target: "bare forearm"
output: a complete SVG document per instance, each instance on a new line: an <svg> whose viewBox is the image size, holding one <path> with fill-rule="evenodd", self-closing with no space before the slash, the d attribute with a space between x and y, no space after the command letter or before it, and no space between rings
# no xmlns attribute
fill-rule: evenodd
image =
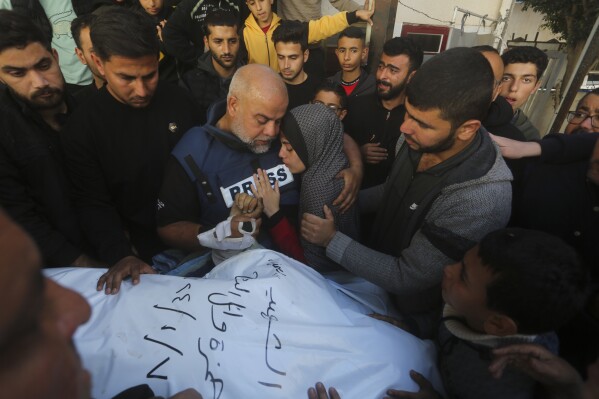
<svg viewBox="0 0 599 399"><path fill-rule="evenodd" d="M163 241L169 246L189 251L195 251L201 249L197 236L200 232L201 226L200 224L186 221L180 221L158 228L158 234Z"/></svg>
<svg viewBox="0 0 599 399"><path fill-rule="evenodd" d="M363 166L360 149L356 142L347 134L344 134L344 152L348 159L350 166L350 168L361 171L363 170Z"/></svg>

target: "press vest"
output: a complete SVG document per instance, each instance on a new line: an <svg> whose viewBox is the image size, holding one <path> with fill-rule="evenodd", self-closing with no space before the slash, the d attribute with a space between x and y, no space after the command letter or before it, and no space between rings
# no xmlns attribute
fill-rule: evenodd
<svg viewBox="0 0 599 399"><path fill-rule="evenodd" d="M201 206L201 224L209 226L215 225L228 217L235 195L242 192L251 193L250 187L253 182L253 175L258 168L266 170L272 184L278 180L281 194L281 204L288 205L298 204L299 198L299 193L291 172L281 161L278 155L279 144L273 145L268 152L261 154L237 150L225 144L222 139L230 134L219 130L213 126L207 124L201 127L194 127L185 134L174 149L172 154L178 161L190 179L196 186Z"/></svg>

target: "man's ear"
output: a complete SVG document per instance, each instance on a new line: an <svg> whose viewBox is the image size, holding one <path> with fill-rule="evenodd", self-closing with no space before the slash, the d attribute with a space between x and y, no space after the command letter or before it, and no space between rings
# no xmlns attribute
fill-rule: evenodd
<svg viewBox="0 0 599 399"><path fill-rule="evenodd" d="M237 97L232 95L227 98L227 114L228 114L232 117L234 117L238 111L239 107L239 101Z"/></svg>
<svg viewBox="0 0 599 399"><path fill-rule="evenodd" d="M303 54L303 60L305 64L308 61L309 57L309 53L310 53L309 49L306 49Z"/></svg>
<svg viewBox="0 0 599 399"><path fill-rule="evenodd" d="M474 136L481 126L481 122L478 120L466 120L463 124L459 126L456 132L456 136L459 140L464 141L468 141Z"/></svg>
<svg viewBox="0 0 599 399"><path fill-rule="evenodd" d="M83 52L77 47L75 47L75 53L78 58L83 65L87 65L87 63L83 55Z"/></svg>
<svg viewBox="0 0 599 399"><path fill-rule="evenodd" d="M416 70L415 70L411 72L410 73L407 78L407 82L410 82L411 79L416 72Z"/></svg>
<svg viewBox="0 0 599 399"><path fill-rule="evenodd" d="M340 112L339 117L339 119L342 120L346 117L348 111L346 110L348 109L344 109Z"/></svg>
<svg viewBox="0 0 599 399"><path fill-rule="evenodd" d="M208 46L208 40L207 36L204 36L203 39L204 44L204 48L206 49L210 48Z"/></svg>
<svg viewBox="0 0 599 399"><path fill-rule="evenodd" d="M498 313L494 313L486 319L483 325L484 332L489 335L499 336L503 336L514 335L518 333L517 325L513 319L507 316Z"/></svg>
<svg viewBox="0 0 599 399"><path fill-rule="evenodd" d="M53 57L56 61L58 64L59 60L59 55L56 49L52 48L52 53Z"/></svg>
<svg viewBox="0 0 599 399"><path fill-rule="evenodd" d="M93 52L90 53L91 57L96 66L97 66L98 70L103 77L106 77L105 72L102 60Z"/></svg>
<svg viewBox="0 0 599 399"><path fill-rule="evenodd" d="M534 89L531 93L531 95L538 91L541 85L541 81L542 80L538 79Z"/></svg>

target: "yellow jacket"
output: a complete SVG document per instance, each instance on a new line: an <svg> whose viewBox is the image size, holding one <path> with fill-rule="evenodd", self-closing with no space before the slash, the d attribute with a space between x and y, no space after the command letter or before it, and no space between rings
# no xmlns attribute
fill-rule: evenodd
<svg viewBox="0 0 599 399"><path fill-rule="evenodd" d="M279 72L279 68L276 53L272 39L272 34L282 21L280 17L273 13L273 18L270 26L266 34L262 30L256 22L254 17L250 14L245 21L245 26L243 32L243 37L248 56L248 63L257 63L267 65L277 72ZM314 43L323 40L341 31L349 26L347 19L347 12L340 12L333 15L323 17L317 20L312 20L308 22L308 43Z"/></svg>

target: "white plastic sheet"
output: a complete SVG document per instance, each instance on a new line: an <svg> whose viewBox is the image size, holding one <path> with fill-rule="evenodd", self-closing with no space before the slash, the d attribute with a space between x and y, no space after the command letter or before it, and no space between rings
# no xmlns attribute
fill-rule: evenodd
<svg viewBox="0 0 599 399"><path fill-rule="evenodd" d="M71 268L50 270L46 273L56 281L81 293L92 305L92 318L76 332L75 341L85 366L92 374L94 398L108 398L131 386L148 383L157 395L167 396L189 387L195 387L206 398L306 398L306 389L318 380L337 388L344 399L380 398L388 388L418 390L408 375L411 368L417 370L439 387L440 381L435 365L436 353L432 343L420 340L387 323L366 316L372 310L369 305L357 302L353 293L349 295L311 269L274 251L256 250L244 253L221 264L205 277L200 279L165 276L143 275L138 286L124 282L118 296L107 296L95 290L97 280L104 270Z"/></svg>

